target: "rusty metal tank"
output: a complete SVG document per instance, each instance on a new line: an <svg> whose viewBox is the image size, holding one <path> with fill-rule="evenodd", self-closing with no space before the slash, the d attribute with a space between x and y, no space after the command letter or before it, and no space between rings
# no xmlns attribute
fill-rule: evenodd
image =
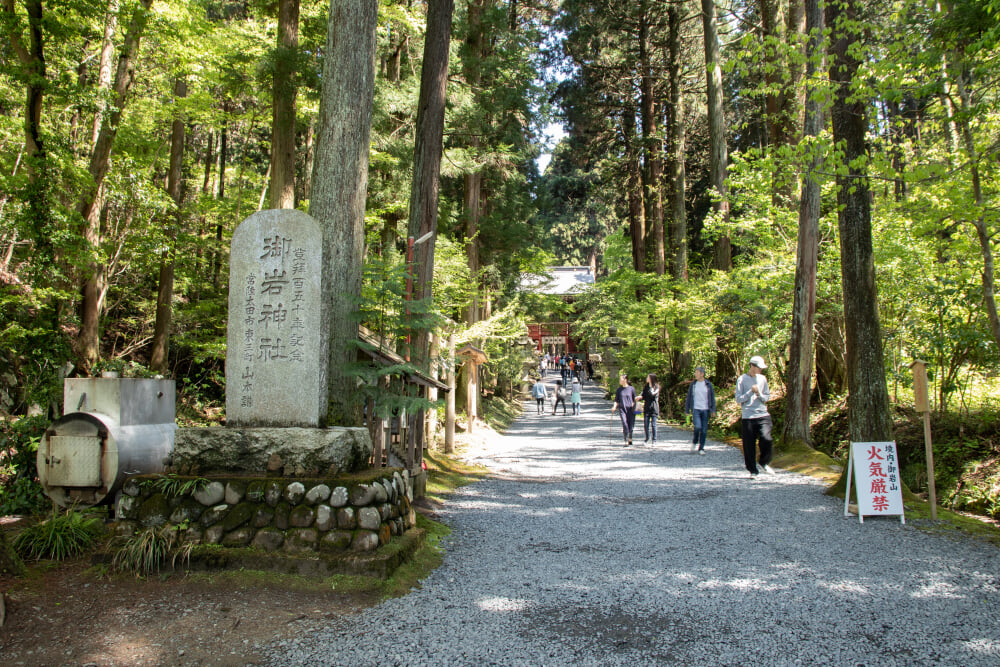
<svg viewBox="0 0 1000 667"><path fill-rule="evenodd" d="M51 424L40 441L37 456L39 477L46 494L60 506L76 505L84 507L113 502L116 493L129 475L163 472L165 460L173 451L175 429L175 384L173 380L159 379L103 377L99 378L73 378L64 380L64 416Z"/></svg>

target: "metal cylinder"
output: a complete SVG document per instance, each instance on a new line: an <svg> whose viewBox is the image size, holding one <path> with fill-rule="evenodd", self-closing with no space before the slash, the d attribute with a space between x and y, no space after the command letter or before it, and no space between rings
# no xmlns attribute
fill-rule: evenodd
<svg viewBox="0 0 1000 667"><path fill-rule="evenodd" d="M37 462L40 481L46 494L60 506L76 505L86 507L114 501L114 496L129 475L163 472L165 465L164 461L173 451L176 426L173 421L174 403L173 381L162 380L128 379L103 379L67 380L64 389L64 404L77 409L91 407L91 410L70 412L54 422L46 431L39 444Z"/></svg>

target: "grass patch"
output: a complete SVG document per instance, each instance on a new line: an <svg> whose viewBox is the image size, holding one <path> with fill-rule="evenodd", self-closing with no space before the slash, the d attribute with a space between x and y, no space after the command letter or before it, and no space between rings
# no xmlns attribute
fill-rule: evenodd
<svg viewBox="0 0 1000 667"><path fill-rule="evenodd" d="M104 531L100 519L71 510L63 514L53 512L52 516L46 520L28 527L21 531L13 541L13 546L20 556L26 559L38 560L45 559L62 560L79 555L94 546Z"/></svg>
<svg viewBox="0 0 1000 667"><path fill-rule="evenodd" d="M483 412L482 419L492 428L498 432L503 432L520 416L523 410L521 400L509 400L505 398L494 395L483 401Z"/></svg>
<svg viewBox="0 0 1000 667"><path fill-rule="evenodd" d="M487 476L488 472L486 468L465 463L442 452L429 450L424 452L424 460L427 465L428 477L426 495L428 500L439 503L443 501L445 496L453 493L456 489L482 479Z"/></svg>

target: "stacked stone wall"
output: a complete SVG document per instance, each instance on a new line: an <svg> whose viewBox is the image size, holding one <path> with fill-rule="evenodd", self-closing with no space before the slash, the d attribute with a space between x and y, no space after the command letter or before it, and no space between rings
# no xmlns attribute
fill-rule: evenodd
<svg viewBox="0 0 1000 667"><path fill-rule="evenodd" d="M364 480L324 479L305 480L270 477L211 478L195 483L195 477L136 476L127 480L115 505L119 533L128 535L148 527L159 527L176 532L181 543L209 544L230 547L254 547L270 552L282 551L292 553L353 551L371 552L415 526L412 483L407 470L387 468L374 471Z"/></svg>

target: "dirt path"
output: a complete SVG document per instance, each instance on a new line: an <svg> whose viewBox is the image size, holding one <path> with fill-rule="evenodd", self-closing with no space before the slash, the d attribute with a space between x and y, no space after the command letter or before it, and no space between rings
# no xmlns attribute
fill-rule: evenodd
<svg viewBox="0 0 1000 667"><path fill-rule="evenodd" d="M85 563L64 564L25 581L0 580L0 590L7 590L7 622L0 632L0 663L7 665L242 665L259 663L258 646L326 625L333 617L353 614L377 601L371 593L348 593L331 590L298 591L244 579L238 574L200 575L143 581L128 577L98 578Z"/></svg>

